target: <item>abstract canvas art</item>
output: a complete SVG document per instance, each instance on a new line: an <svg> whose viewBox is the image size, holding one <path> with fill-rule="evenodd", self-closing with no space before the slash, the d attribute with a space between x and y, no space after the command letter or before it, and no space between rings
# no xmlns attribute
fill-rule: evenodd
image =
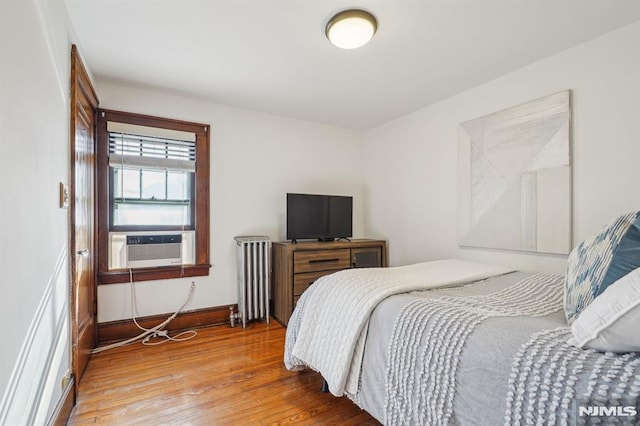
<svg viewBox="0 0 640 426"><path fill-rule="evenodd" d="M570 148L570 91L567 90L462 123L458 130L458 237L460 246L507 249L547 253L568 254L571 247L571 171Z"/></svg>

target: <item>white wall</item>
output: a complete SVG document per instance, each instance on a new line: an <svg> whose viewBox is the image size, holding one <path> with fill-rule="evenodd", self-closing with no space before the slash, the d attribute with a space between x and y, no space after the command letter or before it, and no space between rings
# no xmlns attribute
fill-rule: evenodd
<svg viewBox="0 0 640 426"><path fill-rule="evenodd" d="M573 154L573 239L574 245L623 212L640 208L640 193L636 188L640 178L640 40L640 22L628 26L427 107L366 132L364 140L364 165L366 228L370 236L386 237L389 241L390 264L396 265L448 257L453 257L507 264L515 267L563 273L566 256L538 255L507 251L461 248L457 247L457 129L459 123L515 105L566 89L572 89Z"/></svg>
<svg viewBox="0 0 640 426"><path fill-rule="evenodd" d="M61 379L70 369L68 241L68 210L60 209L58 203L58 182L69 182L69 117L70 29L66 10L61 0L2 0L0 19L0 56L3 60L0 70L0 155L4 162L0 170L1 189L0 222L4 225L0 248L3 296L0 302L0 324L4 324L0 351L0 424L45 424L62 394Z"/></svg>
<svg viewBox="0 0 640 426"><path fill-rule="evenodd" d="M237 303L235 243L233 237L237 235L268 235L274 240L285 240L285 197L287 192L323 193L354 196L354 235L363 237L362 150L362 133L258 112L223 106L208 102L140 88L133 88L99 81L97 88L101 108L119 110L211 124L211 234L210 241L212 266L209 276L190 279L166 280L136 283L137 312L141 316L172 312L180 306L185 299L191 280L196 282L196 292L187 310ZM130 318L130 284L99 285L98 294L98 321L103 322Z"/></svg>

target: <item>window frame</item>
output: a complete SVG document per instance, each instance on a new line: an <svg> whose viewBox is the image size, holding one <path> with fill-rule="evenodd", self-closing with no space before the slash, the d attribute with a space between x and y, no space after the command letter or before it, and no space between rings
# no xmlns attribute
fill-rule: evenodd
<svg viewBox="0 0 640 426"><path fill-rule="evenodd" d="M210 205L210 125L127 112L99 109L97 124L97 158L96 201L97 246L98 284L108 284L129 282L130 278L129 269L108 270L108 250L110 226L110 199L112 195L112 181L109 169L109 137L106 122L111 121L129 124L191 132L196 135L196 168L191 187L193 203L192 213L195 232L195 263L187 265L140 268L132 268L133 280L140 281L209 275L210 265L209 249L210 229L209 219ZM143 227L135 230L180 230L182 227ZM130 226L125 231L135 231ZM114 233L120 230L111 228Z"/></svg>

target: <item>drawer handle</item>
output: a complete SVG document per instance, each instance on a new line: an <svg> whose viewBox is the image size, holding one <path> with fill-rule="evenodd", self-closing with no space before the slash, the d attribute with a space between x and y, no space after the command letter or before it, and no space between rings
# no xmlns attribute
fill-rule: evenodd
<svg viewBox="0 0 640 426"><path fill-rule="evenodd" d="M331 258L329 259L311 259L310 258L309 263L323 263L332 262L336 262L340 260L339 258Z"/></svg>

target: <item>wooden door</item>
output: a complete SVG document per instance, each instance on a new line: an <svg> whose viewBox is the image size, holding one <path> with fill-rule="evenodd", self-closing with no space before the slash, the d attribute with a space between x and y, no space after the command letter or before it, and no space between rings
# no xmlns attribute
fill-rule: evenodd
<svg viewBox="0 0 640 426"><path fill-rule="evenodd" d="M71 110L70 143L71 165L70 188L70 259L72 286L71 305L72 327L72 367L77 389L96 342L96 280L95 221L95 184L96 180L95 139L95 124L98 101L85 68L74 44L71 56Z"/></svg>

